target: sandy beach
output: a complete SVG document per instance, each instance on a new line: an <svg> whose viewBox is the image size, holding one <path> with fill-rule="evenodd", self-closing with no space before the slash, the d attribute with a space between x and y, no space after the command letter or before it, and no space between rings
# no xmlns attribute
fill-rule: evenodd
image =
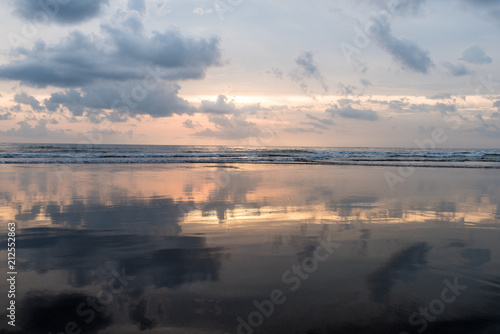
<svg viewBox="0 0 500 334"><path fill-rule="evenodd" d="M499 247L500 183L499 170L419 168L392 190L384 176L392 167L237 164L217 165L166 165L11 165L2 167L0 217L3 227L15 220L18 271L16 285L17 323L30 333L64 332L81 330L86 333L135 333L140 330L156 333L418 333L484 333L500 329L497 316L500 288ZM1 291L9 290L5 280L0 286ZM0 270L7 271L6 263L2 262Z"/></svg>

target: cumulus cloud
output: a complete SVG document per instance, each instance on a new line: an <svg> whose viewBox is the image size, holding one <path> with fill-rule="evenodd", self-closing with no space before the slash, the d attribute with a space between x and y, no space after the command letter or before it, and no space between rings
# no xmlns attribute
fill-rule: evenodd
<svg viewBox="0 0 500 334"><path fill-rule="evenodd" d="M449 62L443 62L443 66L448 69L449 73L454 76L462 76L466 75L474 73L463 64L459 63L455 65Z"/></svg>
<svg viewBox="0 0 500 334"><path fill-rule="evenodd" d="M19 16L27 20L34 21L38 23L53 23L65 25L70 25L80 23L91 19L98 16L102 13L104 6L108 4L108 0L82 0L60 1L19 0L13 1L15 8L14 13Z"/></svg>
<svg viewBox="0 0 500 334"><path fill-rule="evenodd" d="M230 100L227 96L220 94L214 102L209 100L202 100L199 108L198 112L206 114L212 114L216 115L229 114L254 113L261 108L259 104L252 104L243 106L238 108L234 102Z"/></svg>
<svg viewBox="0 0 500 334"><path fill-rule="evenodd" d="M262 132L254 122L247 121L245 115L234 115L230 116L220 115L209 115L209 121L215 126L215 130L207 128L194 134L195 136L206 137L210 137L227 140L235 140L262 136Z"/></svg>
<svg viewBox="0 0 500 334"><path fill-rule="evenodd" d="M477 45L472 45L463 51L459 60L461 60L468 63L480 65L493 63L492 62L492 58L488 56L482 48Z"/></svg>
<svg viewBox="0 0 500 334"><path fill-rule="evenodd" d="M215 37L208 39L198 39L185 36L176 30L168 30L164 32L154 32L150 35L135 32L129 27L116 27L105 24L102 28L104 34L103 38L93 35L87 35L78 31L72 31L67 37L52 45L47 45L43 42L38 42L31 50L25 49L18 50L17 58L9 63L0 67L0 79L17 80L22 84L39 87L53 86L64 87L79 87L94 83L99 80L114 81L124 81L132 79L143 79L154 67L158 78L172 80L197 79L203 78L208 67L220 65L220 59L219 40Z"/></svg>
<svg viewBox="0 0 500 334"><path fill-rule="evenodd" d="M208 119L215 129L206 128L197 132L193 135L203 137L210 137L227 140L243 139L263 136L263 132L258 128L257 124L246 119L248 115L254 114L261 109L260 104L252 104L239 107L225 95L219 95L216 101L203 100L197 112L209 115ZM188 127L192 123L187 123Z"/></svg>
<svg viewBox="0 0 500 334"><path fill-rule="evenodd" d="M233 114L237 112L236 105L231 101L228 102L228 97L224 95L219 95L215 102L208 100L202 100L199 110L203 113L214 114Z"/></svg>
<svg viewBox="0 0 500 334"><path fill-rule="evenodd" d="M180 86L176 84L158 83L157 86L149 90L139 83L128 82L109 85L94 85L80 89L71 89L64 91L52 93L50 98L46 99L44 102L49 111L55 111L62 107L67 108L73 116L89 116L96 122L106 119L115 122L121 122L138 115L149 115L153 117L168 117L174 114L192 114L197 110L185 100L178 96ZM102 110L112 110L108 113Z"/></svg>
<svg viewBox="0 0 500 334"><path fill-rule="evenodd" d="M319 83L325 93L328 92L329 88L326 84L324 79L314 59L313 53L309 51L305 51L300 54L295 60L296 65L289 73L290 78L295 82L299 84L301 90L304 94L308 95L310 94L308 82L306 82L310 79L312 79Z"/></svg>
<svg viewBox="0 0 500 334"><path fill-rule="evenodd" d="M59 137L65 134L63 130L51 130L47 128L48 120L44 119L39 120L35 126L30 125L28 122L24 121L19 122L19 128L15 129L15 127L5 131L0 131L0 133L7 136L11 136L29 138L36 138Z"/></svg>
<svg viewBox="0 0 500 334"><path fill-rule="evenodd" d="M349 105L340 106L337 104L335 104L330 108L325 111L329 113L334 117L338 115L343 118L356 119L368 121L374 121L378 120L378 114L374 111L370 109L356 109Z"/></svg>
<svg viewBox="0 0 500 334"><path fill-rule="evenodd" d="M434 66L428 51L422 48L414 42L405 38L399 38L394 36L389 25L381 26L380 32L377 36L376 40L381 47L391 54L394 60L402 65L406 69L416 72L427 74L432 67Z"/></svg>
<svg viewBox="0 0 500 334"><path fill-rule="evenodd" d="M42 111L45 109L44 108L37 99L33 96L29 95L24 92L20 92L22 93L17 93L14 97L14 101L20 104L29 105L32 109L34 111Z"/></svg>

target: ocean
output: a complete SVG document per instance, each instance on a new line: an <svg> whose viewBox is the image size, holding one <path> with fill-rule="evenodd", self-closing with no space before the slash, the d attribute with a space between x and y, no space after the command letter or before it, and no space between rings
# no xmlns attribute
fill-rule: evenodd
<svg viewBox="0 0 500 334"><path fill-rule="evenodd" d="M500 168L500 149L437 149L431 150L412 148L339 148L317 147L260 147L226 146L142 145L93 145L71 144L0 144L0 164L120 164L215 163L219 164L230 163L259 163L288 164L292 163L315 164L382 166L404 166L458 168Z"/></svg>
<svg viewBox="0 0 500 334"><path fill-rule="evenodd" d="M500 333L500 162L500 150L482 150L363 148L176 146L30 144L0 144L0 250L3 255L0 307L0 333L87 333L286 334L337 333L384 334L388 333L463 334ZM400 168L391 166L418 166L427 168Z"/></svg>

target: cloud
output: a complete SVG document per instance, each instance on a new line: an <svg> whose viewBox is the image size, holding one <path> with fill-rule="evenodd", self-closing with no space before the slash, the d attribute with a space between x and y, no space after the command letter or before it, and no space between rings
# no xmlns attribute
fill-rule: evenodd
<svg viewBox="0 0 500 334"><path fill-rule="evenodd" d="M427 96L428 99L441 100L446 99L450 99L452 98L452 94L450 93L441 93L431 96Z"/></svg>
<svg viewBox="0 0 500 334"><path fill-rule="evenodd" d="M209 117L209 121L215 126L215 130L207 128L194 134L195 136L216 138L226 140L235 140L256 137L260 137L264 134L262 132L255 123L247 121L245 115L233 115L230 117L222 115L213 115Z"/></svg>
<svg viewBox="0 0 500 334"><path fill-rule="evenodd" d="M20 92L22 93L17 93L14 97L14 101L20 104L29 105L32 109L34 111L40 111L44 110L44 108L37 99L33 96L29 95L24 92Z"/></svg>
<svg viewBox="0 0 500 334"><path fill-rule="evenodd" d="M332 125L335 123L330 119L324 119L314 116L310 114L306 114L306 117L313 120L325 125Z"/></svg>
<svg viewBox="0 0 500 334"><path fill-rule="evenodd" d="M462 0L463 3L467 4L471 8L476 11L482 12L481 14L490 20L500 25L500 3L495 0Z"/></svg>
<svg viewBox="0 0 500 334"><path fill-rule="evenodd" d="M201 126L197 121L196 123L189 119L183 122L183 126L190 129L193 129Z"/></svg>
<svg viewBox="0 0 500 334"><path fill-rule="evenodd" d="M377 35L376 40L380 46L391 54L394 60L402 65L406 69L420 73L427 74L434 65L429 55L429 52L423 49L414 42L404 38L398 38L393 35L389 25L381 26L380 33Z"/></svg>
<svg viewBox="0 0 500 334"><path fill-rule="evenodd" d="M146 12L146 5L145 0L129 0L127 4L127 9L130 10L134 10L140 13L141 14L145 14Z"/></svg>
<svg viewBox="0 0 500 334"><path fill-rule="evenodd" d="M4 112L6 113L0 113L0 121L4 120L8 120L13 119L13 115L9 112Z"/></svg>
<svg viewBox="0 0 500 334"><path fill-rule="evenodd" d="M294 134L307 133L318 133L318 131L317 130L313 128L307 128L295 127L291 128L287 128L283 131ZM319 133L321 133L320 131Z"/></svg>
<svg viewBox="0 0 500 334"><path fill-rule="evenodd" d="M261 109L260 104L254 104L237 107L236 104L225 95L219 95L216 101L202 100L198 112L209 115L209 121L216 129L205 128L204 130L196 132L193 136L210 137L227 140L233 140L264 136L262 132L255 123L246 120L247 115L254 114Z"/></svg>
<svg viewBox="0 0 500 334"><path fill-rule="evenodd" d="M19 128L17 129L12 128L8 130L4 131L0 131L0 134L8 136L22 137L27 138L36 138L59 137L65 134L63 130L52 130L48 129L46 125L50 121L43 119L38 121L39 122L35 126L31 126L28 122L24 121L19 122Z"/></svg>
<svg viewBox="0 0 500 334"><path fill-rule="evenodd" d="M339 90L338 92L342 95L353 95L355 90L357 90L357 88L358 87L347 84L347 85L341 82L338 84Z"/></svg>
<svg viewBox="0 0 500 334"><path fill-rule="evenodd" d="M463 51L459 60L461 60L468 63L480 65L493 63L492 62L492 58L488 56L482 48L477 45L472 45Z"/></svg>
<svg viewBox="0 0 500 334"><path fill-rule="evenodd" d="M215 102L208 100L202 100L199 109L200 113L217 114L233 114L237 112L237 109L233 101L228 102L228 97L220 94Z"/></svg>
<svg viewBox="0 0 500 334"><path fill-rule="evenodd" d="M251 104L243 106L238 108L232 100L230 102L228 97L222 94L217 97L215 102L208 100L202 100L199 108L198 112L206 114L220 115L227 114L255 113L257 111L261 108L259 104Z"/></svg>
<svg viewBox="0 0 500 334"><path fill-rule="evenodd" d="M427 263L426 258L431 248L425 243L420 243L403 250L396 254L387 262L370 275L368 277L367 281L369 289L371 293L371 299L377 302L383 302L389 295L394 286L399 282L407 282L415 279L415 274L420 270L424 269Z"/></svg>
<svg viewBox="0 0 500 334"><path fill-rule="evenodd" d="M0 79L9 80L18 80L24 85L39 87L53 86L64 87L79 87L92 84L98 81L123 81L135 79L140 80L152 75L157 79L178 80L203 78L208 67L220 65L220 59L219 40L215 37L208 39L197 39L185 36L176 30L168 30L163 33L156 31L148 35L126 26L115 27L110 25L102 25L104 38L93 35L87 35L78 31L72 31L67 37L52 45L47 45L39 40L31 50L23 49L18 49L16 59L7 64L0 67Z"/></svg>
<svg viewBox="0 0 500 334"><path fill-rule="evenodd" d="M14 3L15 8L14 13L19 16L27 20L34 21L38 23L42 23L46 21L48 23L54 23L64 25L70 25L84 22L98 16L102 13L104 6L108 4L108 0L81 0L59 1L20 0L16 0Z"/></svg>
<svg viewBox="0 0 500 334"><path fill-rule="evenodd" d="M270 69L272 70L267 70L266 72L267 74L271 74L275 76L277 78L282 79L283 75L283 71L276 67L274 67Z"/></svg>
<svg viewBox="0 0 500 334"><path fill-rule="evenodd" d="M362 120L370 121L374 121L378 120L378 114L374 111L370 109L355 109L350 105L346 105L341 107L336 104L331 107L325 111L329 113L334 117L338 115L343 118L357 119Z"/></svg>
<svg viewBox="0 0 500 334"><path fill-rule="evenodd" d="M360 79L360 83L365 87L373 86L373 84L368 80L364 79Z"/></svg>
<svg viewBox="0 0 500 334"><path fill-rule="evenodd" d="M309 51L305 51L300 54L295 60L296 67L295 67L289 72L289 76L294 82L298 83L302 92L306 95L310 95L309 88L307 81L308 79L312 79L319 83L325 93L328 92L329 88L326 84L317 64L315 63L313 53Z"/></svg>
<svg viewBox="0 0 500 334"><path fill-rule="evenodd" d="M474 73L463 64L459 63L455 65L449 62L443 62L443 66L447 68L450 74L454 76L462 76L470 74Z"/></svg>
<svg viewBox="0 0 500 334"><path fill-rule="evenodd" d="M456 105L452 104L450 104L436 103L435 107L438 111L442 113L442 114L453 113L457 111L457 109Z"/></svg>
<svg viewBox="0 0 500 334"><path fill-rule="evenodd" d="M326 130L330 128L330 126L334 125L334 122L330 119L329 118L323 119L310 114L306 114L306 117L313 121L305 122L299 122L302 124L311 126L317 129L324 130Z"/></svg>
<svg viewBox="0 0 500 334"><path fill-rule="evenodd" d="M121 122L138 115L149 115L153 117L168 117L174 114L192 114L197 110L189 102L178 96L180 86L176 84L160 83L155 87L132 82L124 82L126 83L104 84L93 85L79 89L71 89L64 91L52 93L50 98L46 99L44 102L49 111L55 111L62 107L67 108L73 116L88 116L93 117L93 122L98 122L104 119L114 122ZM103 110L112 110L108 113ZM145 87L153 88L148 90Z"/></svg>
<svg viewBox="0 0 500 334"><path fill-rule="evenodd" d="M420 14L422 10L423 5L425 4L426 0L397 0L399 1L394 1L390 2L390 5L394 11L395 12L400 15L405 16L414 16Z"/></svg>

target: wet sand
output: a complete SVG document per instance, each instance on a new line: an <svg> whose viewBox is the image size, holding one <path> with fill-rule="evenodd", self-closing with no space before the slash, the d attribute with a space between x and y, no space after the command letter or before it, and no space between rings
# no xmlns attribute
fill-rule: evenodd
<svg viewBox="0 0 500 334"><path fill-rule="evenodd" d="M387 172L399 174L396 167L286 165L170 165L21 165L1 166L0 215L2 234L6 236L8 222L17 222L16 328L2 322L1 330L26 333L71 332L81 329L83 333L136 333L142 330L151 333L492 333L500 331L500 245L500 170L418 168L391 188L386 178ZM0 270L7 273L6 241L2 243ZM5 296L10 288L4 280L0 285L0 293ZM7 299L2 297L2 309L7 306Z"/></svg>

